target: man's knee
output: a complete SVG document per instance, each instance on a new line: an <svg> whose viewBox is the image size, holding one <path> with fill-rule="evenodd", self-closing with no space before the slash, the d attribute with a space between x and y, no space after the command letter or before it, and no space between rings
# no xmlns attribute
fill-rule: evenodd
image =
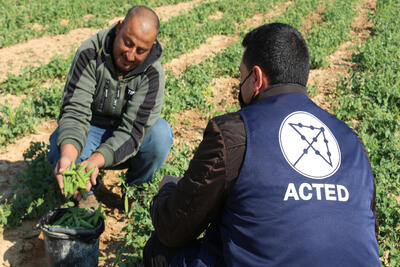
<svg viewBox="0 0 400 267"><path fill-rule="evenodd" d="M171 128L167 122L163 119L159 118L150 130L149 134L144 141L139 149L142 156L147 159L151 159L152 163L157 166L157 169L161 167L161 166L165 161L168 155L172 145L173 141L173 133Z"/></svg>
<svg viewBox="0 0 400 267"><path fill-rule="evenodd" d="M153 146L153 148L156 152L156 154L160 154L168 153L172 145L173 141L173 133L171 128L167 122L163 119L159 118L155 124L153 126L151 130L151 142Z"/></svg>

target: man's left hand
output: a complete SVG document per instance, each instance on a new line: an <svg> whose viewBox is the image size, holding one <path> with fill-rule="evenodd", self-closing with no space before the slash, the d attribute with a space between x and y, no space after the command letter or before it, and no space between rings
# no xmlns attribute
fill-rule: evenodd
<svg viewBox="0 0 400 267"><path fill-rule="evenodd" d="M89 192L92 186L97 184L97 177L99 173L99 168L103 167L105 163L104 157L101 153L95 152L89 158L84 161L83 161L79 164L84 165L85 163L89 164L86 167L85 172L89 171L91 168L95 167L94 171L92 172L90 176L90 180L86 183L87 190L85 191ZM74 195L74 198L79 202L82 197L79 192L78 190Z"/></svg>

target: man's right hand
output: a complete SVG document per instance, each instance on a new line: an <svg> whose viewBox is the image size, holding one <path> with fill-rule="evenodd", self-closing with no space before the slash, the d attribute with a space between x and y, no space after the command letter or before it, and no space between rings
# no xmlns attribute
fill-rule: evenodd
<svg viewBox="0 0 400 267"><path fill-rule="evenodd" d="M62 194L64 194L64 186L62 172L65 170L69 169L70 165L71 165L72 159L69 158L65 156L62 156L59 161L58 161L54 170L54 173L60 188Z"/></svg>
<svg viewBox="0 0 400 267"><path fill-rule="evenodd" d="M89 158L79 164L83 164L81 165L87 164L85 171L89 171L91 168L95 168L93 172L92 172L90 176L90 180L86 183L87 188L86 192L87 191L88 193L92 186L96 185L96 180L99 173L99 168L101 168L104 166L105 162L104 156L100 153L98 152L94 152ZM82 196L79 192L75 192L74 196L72 197L78 201L80 201Z"/></svg>
<svg viewBox="0 0 400 267"><path fill-rule="evenodd" d="M75 161L78 155L78 150L71 144L66 144L61 147L61 149L60 158L56 165L55 170L54 168L54 173L60 188L62 194L64 194L64 188L63 177L61 173L65 170L69 168L73 160L74 161Z"/></svg>

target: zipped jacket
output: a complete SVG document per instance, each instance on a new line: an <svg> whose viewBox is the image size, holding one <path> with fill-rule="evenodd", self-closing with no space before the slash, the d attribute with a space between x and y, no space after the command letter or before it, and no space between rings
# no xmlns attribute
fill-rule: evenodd
<svg viewBox="0 0 400 267"><path fill-rule="evenodd" d="M106 127L114 127L113 136L100 145L96 151L104 155L105 161L105 167L112 167L128 159L136 154L144 138L160 115L164 95L165 81L165 74L160 62L162 51L161 45L157 41L144 61L134 69L126 73L121 73L114 63L112 53L116 24L109 28L102 30L87 40L78 48L70 70L64 90L63 100L58 121L59 127L57 144L60 148L64 144L73 144L80 154L85 146L86 140L91 124Z"/></svg>

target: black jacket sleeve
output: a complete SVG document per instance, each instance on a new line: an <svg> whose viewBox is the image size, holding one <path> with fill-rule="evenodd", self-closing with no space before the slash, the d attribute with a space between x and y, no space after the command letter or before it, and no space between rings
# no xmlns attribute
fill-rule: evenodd
<svg viewBox="0 0 400 267"><path fill-rule="evenodd" d="M183 177L177 184L171 183L166 184L154 198L151 208L151 215L156 234L162 243L170 247L177 247L182 246L196 239L216 217L222 206L230 189L235 182L244 157L245 143L244 126L238 114L229 114L213 119L207 124L203 140L200 144Z"/></svg>

